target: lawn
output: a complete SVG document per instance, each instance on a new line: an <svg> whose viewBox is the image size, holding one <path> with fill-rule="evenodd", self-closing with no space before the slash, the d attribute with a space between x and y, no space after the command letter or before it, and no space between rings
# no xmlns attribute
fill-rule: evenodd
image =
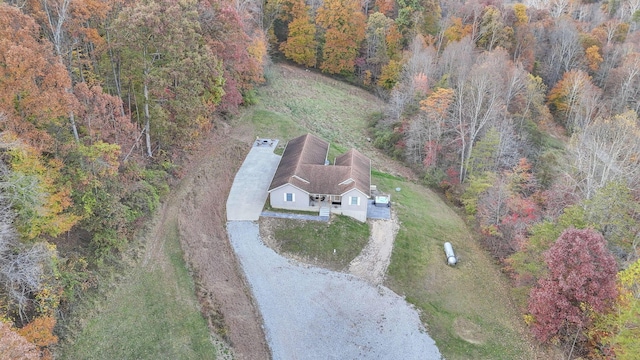
<svg viewBox="0 0 640 360"><path fill-rule="evenodd" d="M278 242L280 252L294 254L305 259L313 259L313 263L320 263L330 269L339 271L345 269L349 264L361 251L367 243L369 238L369 225L345 216L333 216L330 223L315 221L304 221L289 219L275 219L271 220L274 224L273 233Z"/></svg>
<svg viewBox="0 0 640 360"><path fill-rule="evenodd" d="M407 300L419 308L429 332L447 359L525 359L536 358L530 352L529 343L524 339L525 329L510 298L506 280L494 263L478 245L459 216L453 211L435 194L422 186L383 174L377 173L373 178L379 189L392 193L393 206L401 222L400 229L395 241L386 285L396 292L405 295ZM447 241L452 243L459 261L457 267L451 267L446 264L443 245Z"/></svg>
<svg viewBox="0 0 640 360"><path fill-rule="evenodd" d="M118 284L115 290L101 303L102 307L85 325L73 343L63 348L61 358L68 359L216 359L216 349L213 345L207 325L198 308L193 281L184 263L176 221L165 225L166 231L163 252L160 256L160 261L151 263L146 267L138 266L132 270L127 279Z"/></svg>

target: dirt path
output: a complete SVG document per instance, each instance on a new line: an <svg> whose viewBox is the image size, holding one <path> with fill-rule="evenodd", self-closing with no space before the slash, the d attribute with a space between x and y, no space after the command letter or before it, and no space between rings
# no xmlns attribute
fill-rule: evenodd
<svg viewBox="0 0 640 360"><path fill-rule="evenodd" d="M392 219L388 220L370 220L371 232L370 238L368 244L356 258L349 265L348 272L365 280L374 285L381 285L383 284L387 268L390 262L394 239L399 229L399 223L397 218L392 211Z"/></svg>
<svg viewBox="0 0 640 360"><path fill-rule="evenodd" d="M234 176L249 148L250 140L243 139L243 135L221 131L207 139L198 152L192 155L183 170L184 176L160 209L150 230L142 265L158 264L162 252L165 224L171 221L177 221L182 246L186 260L192 272L202 312L208 321L210 329L231 345L234 359L269 359L270 355L262 328L262 322L239 269L236 257L230 245L225 227L226 219L225 204ZM222 360L230 357L221 355Z"/></svg>

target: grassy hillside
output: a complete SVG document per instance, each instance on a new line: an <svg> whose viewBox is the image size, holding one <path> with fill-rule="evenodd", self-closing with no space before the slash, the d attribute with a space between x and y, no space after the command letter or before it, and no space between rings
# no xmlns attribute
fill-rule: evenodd
<svg viewBox="0 0 640 360"><path fill-rule="evenodd" d="M375 171L372 182L380 189L392 193L393 205L401 222L388 273L387 285L404 296L420 310L429 332L447 359L534 359L538 350L528 340L526 330L510 298L506 280L492 261L478 245L460 217L429 189L401 178ZM388 161L366 141L366 119L374 111L380 111L381 101L365 92L309 72L285 66L277 66L273 70L269 87L260 91L259 104L245 115L245 119L250 119L258 136L286 139L310 131L338 145L335 150L343 150L353 146L370 156L374 164ZM446 241L451 241L461 261L457 267L446 266L442 245ZM303 257L311 254L300 252Z"/></svg>
<svg viewBox="0 0 640 360"><path fill-rule="evenodd" d="M193 281L185 265L179 242L177 223L174 221L163 225L165 237L160 250L145 264L141 264L132 270L127 279L121 282L97 307L99 311L93 316L86 316L89 320L76 338L74 343L61 349L61 359L216 359L216 349L212 342L206 322L199 312Z"/></svg>
<svg viewBox="0 0 640 360"><path fill-rule="evenodd" d="M506 282L498 270L476 243L460 218L429 189L401 178L376 171L372 180L381 189L392 193L393 204L401 223L390 265L387 285L421 310L422 317L430 333L447 359L535 359L537 350L527 342L522 322L509 299ZM161 227L158 233L164 235L155 241L153 247L145 250L145 259L104 299L99 301L93 316L89 316L81 332L74 336L75 342L62 348L60 357L66 359L155 359L159 358L186 359L212 359L222 352L212 344L205 320L200 316L192 278L185 266L179 240L180 236L174 215L169 214L166 219L156 219ZM260 89L257 104L232 121L233 134L240 134L250 142L255 136L288 139L307 132L312 132L332 142L330 157L354 146L371 157L376 167L398 168L397 164L378 153L367 140L366 125L369 114L381 110L382 102L366 92L304 70L278 65L272 69L268 86ZM446 266L442 250L443 241L451 241L460 258L460 265L454 268Z"/></svg>

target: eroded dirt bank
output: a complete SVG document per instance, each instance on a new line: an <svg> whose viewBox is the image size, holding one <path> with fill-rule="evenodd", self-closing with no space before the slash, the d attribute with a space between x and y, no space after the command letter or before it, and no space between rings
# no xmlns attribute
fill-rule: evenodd
<svg viewBox="0 0 640 360"><path fill-rule="evenodd" d="M226 201L234 176L250 147L250 140L225 131L221 131L212 135L200 146L201 150L191 156L184 169L184 177L162 209L161 220L177 216L181 243L187 262L192 270L202 311L209 322L210 328L232 345L235 359L269 359L270 355L261 325L261 320L242 276L234 253L230 245L225 227L226 219L225 209Z"/></svg>

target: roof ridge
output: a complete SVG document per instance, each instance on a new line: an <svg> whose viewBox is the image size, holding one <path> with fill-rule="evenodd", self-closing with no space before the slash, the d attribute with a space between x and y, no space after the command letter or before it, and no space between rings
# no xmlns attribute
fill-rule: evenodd
<svg viewBox="0 0 640 360"><path fill-rule="evenodd" d="M304 135L304 139L301 151L299 152L293 174L297 174L301 164L303 156L305 153L305 149L307 145L310 133L308 133Z"/></svg>

